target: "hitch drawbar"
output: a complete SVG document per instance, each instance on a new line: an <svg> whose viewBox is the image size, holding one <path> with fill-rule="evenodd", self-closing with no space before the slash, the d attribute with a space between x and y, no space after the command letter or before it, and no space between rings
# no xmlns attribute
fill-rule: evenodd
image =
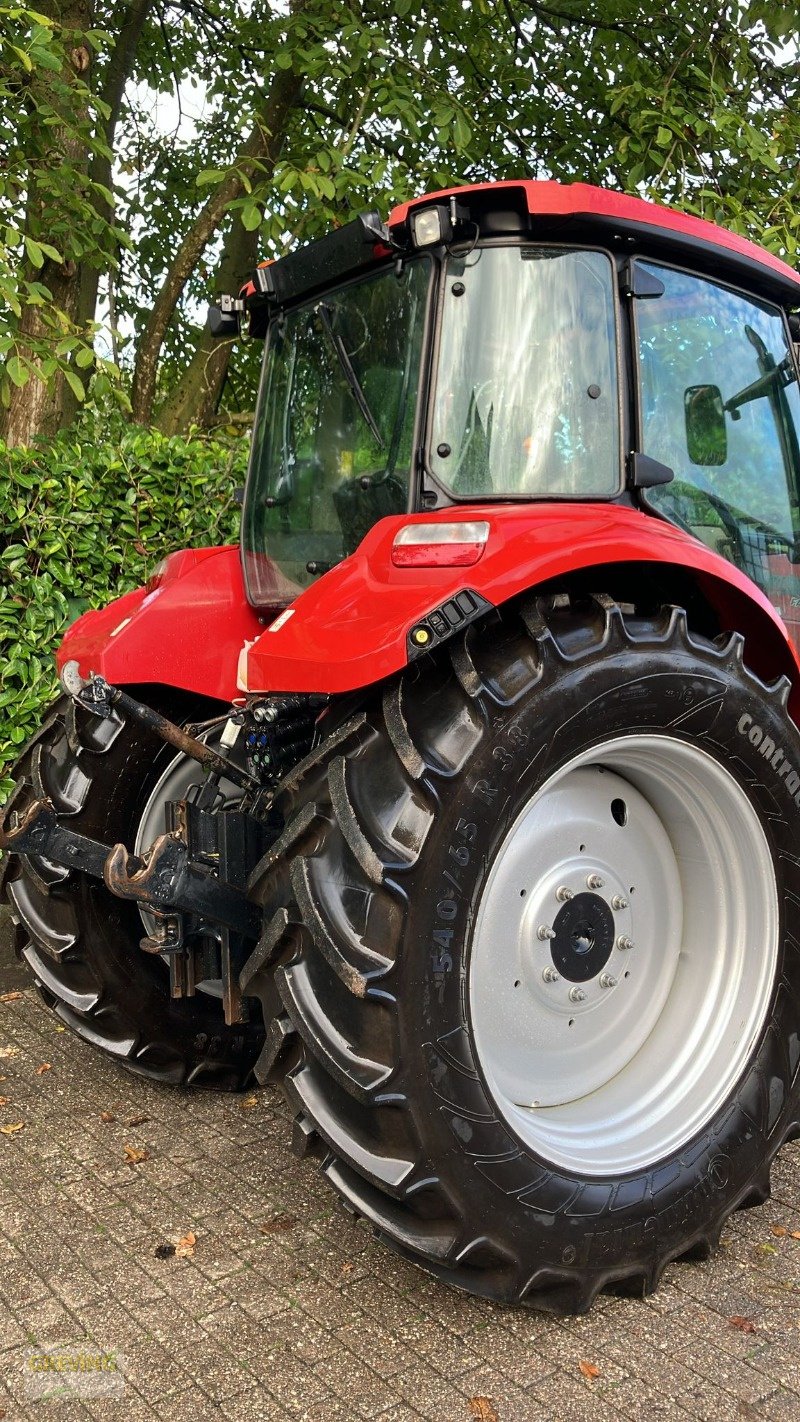
<svg viewBox="0 0 800 1422"><path fill-rule="evenodd" d="M260 908L248 900L245 893L192 862L187 845L176 835L165 834L157 837L144 859L130 855L124 845L109 846L67 828L59 822L52 802L45 797L32 803L21 817L15 817L11 828L0 832L0 848L16 854L31 855L59 865L75 868L103 880L110 891L119 897L135 901L158 912L177 911L200 916L245 937L255 939L260 935L262 914Z"/></svg>

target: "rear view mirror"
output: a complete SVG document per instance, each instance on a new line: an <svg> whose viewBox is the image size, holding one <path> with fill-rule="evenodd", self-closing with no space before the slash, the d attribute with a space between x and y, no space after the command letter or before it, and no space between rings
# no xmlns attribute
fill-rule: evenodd
<svg viewBox="0 0 800 1422"><path fill-rule="evenodd" d="M720 389L715 384L690 386L684 392L684 403L687 449L691 463L703 466L720 466L726 463L728 455L725 410Z"/></svg>

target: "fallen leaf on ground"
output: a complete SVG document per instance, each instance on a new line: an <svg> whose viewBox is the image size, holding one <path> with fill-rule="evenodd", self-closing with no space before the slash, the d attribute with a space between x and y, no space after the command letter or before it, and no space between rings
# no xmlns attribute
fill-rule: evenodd
<svg viewBox="0 0 800 1422"><path fill-rule="evenodd" d="M116 1119L115 1115L109 1111L104 1111L100 1113L100 1120L105 1123L114 1122Z"/></svg>
<svg viewBox="0 0 800 1422"><path fill-rule="evenodd" d="M298 1222L296 1218L286 1214L279 1214L260 1225L260 1231L266 1234L270 1234L284 1232L293 1228Z"/></svg>
<svg viewBox="0 0 800 1422"><path fill-rule="evenodd" d="M756 1251L762 1255L776 1255L778 1251L775 1246L767 1242L761 1242L756 1245Z"/></svg>
<svg viewBox="0 0 800 1422"><path fill-rule="evenodd" d="M589 1380L595 1380L600 1374L600 1368L595 1364L591 1362L581 1360L578 1366L583 1376Z"/></svg>
<svg viewBox="0 0 800 1422"><path fill-rule="evenodd" d="M65 1026L58 1024L52 1029L57 1033L63 1033L67 1030Z"/></svg>
<svg viewBox="0 0 800 1422"><path fill-rule="evenodd" d="M4 1107L4 1106L8 1105L12 1098L5 1096L0 1096L0 1107Z"/></svg>
<svg viewBox="0 0 800 1422"><path fill-rule="evenodd" d="M51 1064L47 1062L42 1062L35 1070L35 1074L42 1075L51 1070L52 1068Z"/></svg>
<svg viewBox="0 0 800 1422"><path fill-rule="evenodd" d="M745 1317L737 1315L729 1318L729 1324L734 1327L747 1334L756 1332L756 1326L753 1321Z"/></svg>
<svg viewBox="0 0 800 1422"><path fill-rule="evenodd" d="M23 995L21 991L12 991L0 994L0 1002L5 1003L16 1001L21 999Z"/></svg>
<svg viewBox="0 0 800 1422"><path fill-rule="evenodd" d="M243 1099L240 1104L241 1109L251 1109L257 1106L259 1102L259 1096L254 1094Z"/></svg>
<svg viewBox="0 0 800 1422"><path fill-rule="evenodd" d="M793 1239L800 1239L800 1231L791 1231L790 1236Z"/></svg>
<svg viewBox="0 0 800 1422"><path fill-rule="evenodd" d="M341 1273L344 1275L350 1274L354 1270L354 1265L353 1261L346 1261L342 1264Z"/></svg>
<svg viewBox="0 0 800 1422"><path fill-rule="evenodd" d="M478 1422L499 1422L499 1416L494 1406L489 1398L482 1396L474 1396L469 1399L469 1407L473 1418L478 1419Z"/></svg>
<svg viewBox="0 0 800 1422"><path fill-rule="evenodd" d="M9 1046L7 1047L0 1047L0 1059L9 1059L18 1056L20 1049L14 1046Z"/></svg>
<svg viewBox="0 0 800 1422"><path fill-rule="evenodd" d="M151 1119L146 1115L139 1115L128 1120L127 1125L130 1127L136 1127L149 1121Z"/></svg>
<svg viewBox="0 0 800 1422"><path fill-rule="evenodd" d="M0 1132L4 1135L12 1135L22 1130L26 1123L22 1121L0 1126Z"/></svg>
<svg viewBox="0 0 800 1422"><path fill-rule="evenodd" d="M788 1231L786 1227L781 1225L774 1224L770 1226L772 1234L778 1237L784 1237L787 1235Z"/></svg>
<svg viewBox="0 0 800 1422"><path fill-rule="evenodd" d="M146 1149L134 1147L129 1145L124 1145L124 1152L127 1163L132 1164L140 1163L148 1158L148 1153Z"/></svg>
<svg viewBox="0 0 800 1422"><path fill-rule="evenodd" d="M194 1233L190 1231L178 1241L175 1247L175 1254L177 1258L191 1257L194 1253L194 1249L196 1242L196 1237Z"/></svg>
<svg viewBox="0 0 800 1422"><path fill-rule="evenodd" d="M176 1251L176 1246L172 1243L160 1243L155 1248L154 1253L156 1258L163 1259L169 1258L175 1255Z"/></svg>

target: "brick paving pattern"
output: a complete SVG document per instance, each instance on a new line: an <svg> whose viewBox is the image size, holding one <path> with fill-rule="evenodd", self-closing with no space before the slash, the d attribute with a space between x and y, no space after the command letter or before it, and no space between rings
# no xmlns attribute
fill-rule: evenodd
<svg viewBox="0 0 800 1422"><path fill-rule="evenodd" d="M787 1146L774 1169L772 1201L731 1220L720 1253L710 1263L671 1266L657 1295L644 1301L603 1298L586 1318L560 1319L507 1310L450 1291L379 1246L366 1228L345 1216L316 1170L291 1156L286 1108L271 1089L240 1098L172 1091L135 1078L63 1030L28 987L0 1006L0 1127L25 1122L22 1130L0 1136L0 1414L6 1417L187 1422L269 1422L274 1419L464 1422L589 1422L800 1418L800 1240L791 1236L800 1226L800 1147ZM48 1400L32 1399L30 1353L45 1348L118 1356L117 1396L59 1396L56 1376ZM192 1233L194 1253L160 1253ZM585 1377L581 1363L597 1367L597 1377ZM0 986L7 994L10 968Z"/></svg>

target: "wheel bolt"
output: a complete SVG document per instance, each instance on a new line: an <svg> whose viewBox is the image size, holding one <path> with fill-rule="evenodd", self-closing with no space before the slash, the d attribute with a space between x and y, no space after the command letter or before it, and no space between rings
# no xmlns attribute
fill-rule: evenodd
<svg viewBox="0 0 800 1422"><path fill-rule="evenodd" d="M622 935L617 938L617 947L621 950L630 950L635 946L633 941L629 937Z"/></svg>
<svg viewBox="0 0 800 1422"><path fill-rule="evenodd" d="M620 895L614 895L611 900L611 908L617 911L627 908L629 905L627 899Z"/></svg>
<svg viewBox="0 0 800 1422"><path fill-rule="evenodd" d="M586 994L579 986L575 986L569 990L569 1000L574 1003L579 1003L586 1000Z"/></svg>
<svg viewBox="0 0 800 1422"><path fill-rule="evenodd" d="M562 885L557 888L556 893L556 898L561 902L569 902L574 896L573 891L567 887Z"/></svg>
<svg viewBox="0 0 800 1422"><path fill-rule="evenodd" d="M549 925L540 925L537 930L537 935L540 940L545 941L553 939L556 937L555 931Z"/></svg>
<svg viewBox="0 0 800 1422"><path fill-rule="evenodd" d="M614 988L617 984L617 980L613 975L606 973L601 973L599 980L599 984L602 989Z"/></svg>
<svg viewBox="0 0 800 1422"><path fill-rule="evenodd" d="M559 981L559 975L553 966L548 966L544 968L542 975L544 982L551 984Z"/></svg>
<svg viewBox="0 0 800 1422"><path fill-rule="evenodd" d="M600 875L596 874L590 874L587 878L587 885L590 890L598 890L604 887L604 881Z"/></svg>

